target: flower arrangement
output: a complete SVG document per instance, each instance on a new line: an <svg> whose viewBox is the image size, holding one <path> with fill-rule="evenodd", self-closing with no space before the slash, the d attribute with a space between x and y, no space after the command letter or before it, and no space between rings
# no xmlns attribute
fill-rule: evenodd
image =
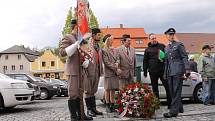
<svg viewBox="0 0 215 121"><path fill-rule="evenodd" d="M134 83L136 84L132 84L128 85L126 89L119 91L116 92L116 100L115 107L121 117L125 116L134 117L140 117L144 118L148 117L151 118L154 114L156 110L160 109L160 103L159 99L155 96L149 88L147 84L139 83Z"/></svg>

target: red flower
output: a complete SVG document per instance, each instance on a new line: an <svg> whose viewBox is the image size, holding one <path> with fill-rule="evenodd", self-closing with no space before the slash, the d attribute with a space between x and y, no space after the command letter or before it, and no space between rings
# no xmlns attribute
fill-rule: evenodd
<svg viewBox="0 0 215 121"><path fill-rule="evenodd" d="M138 83L134 85L134 87L139 88L141 87L140 83Z"/></svg>
<svg viewBox="0 0 215 121"><path fill-rule="evenodd" d="M133 85L129 85L128 84L127 89L133 89Z"/></svg>
<svg viewBox="0 0 215 121"><path fill-rule="evenodd" d="M119 107L118 111L119 113L123 112L123 108L121 107Z"/></svg>
<svg viewBox="0 0 215 121"><path fill-rule="evenodd" d="M121 99L119 99L115 102L118 104L122 103L121 102Z"/></svg>
<svg viewBox="0 0 215 121"><path fill-rule="evenodd" d="M148 90L149 88L148 84L144 84L144 88Z"/></svg>

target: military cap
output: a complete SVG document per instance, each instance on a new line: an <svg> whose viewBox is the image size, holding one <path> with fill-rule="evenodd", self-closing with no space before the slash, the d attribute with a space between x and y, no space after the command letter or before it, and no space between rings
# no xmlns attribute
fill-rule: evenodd
<svg viewBox="0 0 215 121"><path fill-rule="evenodd" d="M176 32L177 31L173 28L169 28L167 31L166 30L164 34L175 34Z"/></svg>

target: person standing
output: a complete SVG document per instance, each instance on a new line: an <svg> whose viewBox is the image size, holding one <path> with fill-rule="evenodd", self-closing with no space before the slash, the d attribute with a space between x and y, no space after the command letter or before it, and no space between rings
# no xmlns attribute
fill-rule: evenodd
<svg viewBox="0 0 215 121"><path fill-rule="evenodd" d="M119 53L119 57L120 61L119 67L121 70L122 71L120 75L119 87L122 91L128 84L130 84L134 82L135 71L136 65L136 61L135 50L134 48L130 46L131 42L131 40L130 35L126 34L125 34L121 37L123 38L122 41L122 46L118 49Z"/></svg>
<svg viewBox="0 0 215 121"><path fill-rule="evenodd" d="M202 48L203 53L202 54L200 57L198 67L199 72L201 75L203 79L203 104L205 105L209 105L210 103L214 104L215 102L215 63L212 56L211 55L211 47L208 45L204 45Z"/></svg>
<svg viewBox="0 0 215 121"><path fill-rule="evenodd" d="M90 61L88 66L86 67L85 68L86 75L85 86L84 91L85 89L85 100L87 108L87 113L89 116L96 117L96 115L103 115L103 113L98 111L96 108L96 106L95 93L96 93L98 89L98 85L100 77L101 76L103 75L102 55L102 50L98 44L102 36L101 30L97 28L93 28L95 29L92 29L92 37L90 38L93 43L94 48L93 46L94 55L92 61Z"/></svg>
<svg viewBox="0 0 215 121"><path fill-rule="evenodd" d="M74 121L81 120L80 98L80 92L79 85L80 81L83 81L83 69L80 65L80 55L81 55L78 48L79 44L79 42L77 38L77 22L76 20L72 20L71 24L72 32L64 37L60 43L60 48L59 52L60 56L64 57L67 56L66 64L65 67L65 71L66 75L68 78L68 90L69 95L68 106L70 113L71 117L71 121ZM89 117L84 114L84 120L93 120L93 118L91 117ZM81 79L80 77L81 75Z"/></svg>
<svg viewBox="0 0 215 121"><path fill-rule="evenodd" d="M103 55L104 71L104 78L105 76L104 82L105 96L106 106L106 110L108 113L115 112L114 106L115 90L118 90L119 88L119 81L118 74L122 71L119 68L119 64L120 62L118 57L118 53L116 49L112 47L113 40L111 35L109 34L108 34L104 36L103 41L105 44L104 43Z"/></svg>
<svg viewBox="0 0 215 121"><path fill-rule="evenodd" d="M175 117L179 114L177 113L183 113L183 106L181 100L181 96L183 81L185 77L184 77L186 74L186 77L190 76L190 69L188 60L188 56L184 46L183 43L176 41L175 40L175 34L176 32L174 28L169 28L165 33L166 36L169 41L169 43L167 47L166 48L165 72L164 76L168 79L169 88L171 97L171 103L170 110L168 113L164 113L163 116L167 118Z"/></svg>
<svg viewBox="0 0 215 121"><path fill-rule="evenodd" d="M194 56L191 56L189 62L190 66L190 70L193 72L198 72L197 68L197 64L194 59Z"/></svg>
<svg viewBox="0 0 215 121"><path fill-rule="evenodd" d="M168 108L170 108L171 99L169 91L168 81L163 79L164 70L165 66L164 62L164 58L162 58L160 57L160 53L163 53L164 55L165 49L165 45L158 42L155 34L151 33L150 35L149 33L149 40L152 41L148 43L148 46L145 51L144 54L143 66L144 76L147 77L147 73L149 72L153 92L159 99L158 81L160 79L166 91L167 99Z"/></svg>

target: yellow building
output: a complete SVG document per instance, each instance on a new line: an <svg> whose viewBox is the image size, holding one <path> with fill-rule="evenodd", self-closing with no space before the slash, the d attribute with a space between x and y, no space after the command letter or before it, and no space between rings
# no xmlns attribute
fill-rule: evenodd
<svg viewBox="0 0 215 121"><path fill-rule="evenodd" d="M46 50L42 56L38 57L35 61L31 63L31 71L33 75L37 77L48 78L67 79L66 78L64 72L64 64L60 59L60 58L52 53L51 50Z"/></svg>

